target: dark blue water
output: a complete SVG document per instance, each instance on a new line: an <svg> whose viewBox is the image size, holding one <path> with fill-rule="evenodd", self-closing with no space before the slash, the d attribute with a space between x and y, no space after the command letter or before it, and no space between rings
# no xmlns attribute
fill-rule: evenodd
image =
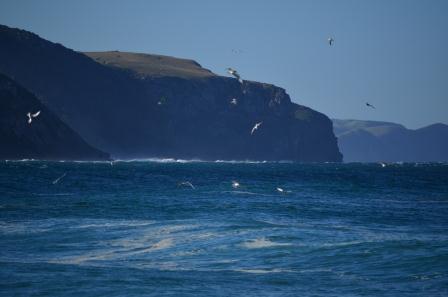
<svg viewBox="0 0 448 297"><path fill-rule="evenodd" d="M0 293L5 296L448 296L448 164L393 164L383 167L378 164L286 164L267 163L251 164L205 163L116 162L112 167L109 163L27 162L0 162ZM195 189L177 183L189 180ZM242 186L234 189L231 180L237 180ZM52 182L65 173L58 183Z"/></svg>

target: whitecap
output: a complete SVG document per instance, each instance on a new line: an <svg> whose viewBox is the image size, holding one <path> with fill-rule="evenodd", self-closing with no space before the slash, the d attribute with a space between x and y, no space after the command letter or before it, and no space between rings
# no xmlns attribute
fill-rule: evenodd
<svg viewBox="0 0 448 297"><path fill-rule="evenodd" d="M188 163L203 162L207 162L199 159L185 159L167 158L143 158L139 159L118 159L113 162L124 162L128 163L133 162L141 162L160 163Z"/></svg>

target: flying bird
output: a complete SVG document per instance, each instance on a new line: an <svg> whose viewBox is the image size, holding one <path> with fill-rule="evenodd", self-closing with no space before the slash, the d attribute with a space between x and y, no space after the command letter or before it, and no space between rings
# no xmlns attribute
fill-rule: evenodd
<svg viewBox="0 0 448 297"><path fill-rule="evenodd" d="M281 193L285 192L284 191L284 189L279 187L277 187L276 190Z"/></svg>
<svg viewBox="0 0 448 297"><path fill-rule="evenodd" d="M366 106L369 107L374 108L372 109L376 109L374 106L367 102L366 101Z"/></svg>
<svg viewBox="0 0 448 297"><path fill-rule="evenodd" d="M57 184L61 179L65 177L67 173L65 173L59 177L52 182L53 184Z"/></svg>
<svg viewBox="0 0 448 297"><path fill-rule="evenodd" d="M329 37L328 40L329 45L332 46L334 42L334 39L331 37Z"/></svg>
<svg viewBox="0 0 448 297"><path fill-rule="evenodd" d="M263 122L258 122L260 123L256 123L254 127L253 127L251 131L251 136L255 131L256 130L261 126Z"/></svg>
<svg viewBox="0 0 448 297"><path fill-rule="evenodd" d="M236 78L237 78L240 83L243 83L243 81L240 76L238 72L235 70L231 68L227 68L227 72Z"/></svg>
<svg viewBox="0 0 448 297"><path fill-rule="evenodd" d="M32 118L35 118L39 116L40 112L41 111L37 111L37 112L33 114L29 112L27 114L28 120L28 124L31 124L32 122Z"/></svg>
<svg viewBox="0 0 448 297"><path fill-rule="evenodd" d="M235 181L232 181L232 187L234 188L238 188L240 186L239 182Z"/></svg>
<svg viewBox="0 0 448 297"><path fill-rule="evenodd" d="M193 189L195 189L194 185L190 182L188 181L183 182L179 183L180 186L188 186L192 188Z"/></svg>
<svg viewBox="0 0 448 297"><path fill-rule="evenodd" d="M236 98L232 98L234 99L231 99L230 103L234 105L237 105L238 103L237 99Z"/></svg>

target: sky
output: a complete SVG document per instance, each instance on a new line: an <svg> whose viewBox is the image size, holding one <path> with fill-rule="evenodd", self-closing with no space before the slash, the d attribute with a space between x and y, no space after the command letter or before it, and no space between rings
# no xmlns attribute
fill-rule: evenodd
<svg viewBox="0 0 448 297"><path fill-rule="evenodd" d="M293 101L320 111L332 118L389 121L400 123L409 128L417 128L438 122L448 123L448 1L442 0L338 0L283 1L279 0L189 0L153 0L141 1L89 0L70 1L48 0L0 0L0 24L32 31L41 37L78 51L98 51L113 50L159 54L192 59L219 75L226 75L226 67L236 68L244 79L272 83L285 89ZM327 40L331 36L335 40L333 46L329 46ZM366 102L372 103L377 109L365 107Z"/></svg>

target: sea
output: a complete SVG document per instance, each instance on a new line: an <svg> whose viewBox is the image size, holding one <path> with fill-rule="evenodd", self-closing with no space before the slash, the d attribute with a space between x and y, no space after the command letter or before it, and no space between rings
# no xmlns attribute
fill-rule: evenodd
<svg viewBox="0 0 448 297"><path fill-rule="evenodd" d="M107 162L0 161L0 296L330 296L448 296L448 163L393 163L389 164L257 162L208 162L164 159Z"/></svg>

